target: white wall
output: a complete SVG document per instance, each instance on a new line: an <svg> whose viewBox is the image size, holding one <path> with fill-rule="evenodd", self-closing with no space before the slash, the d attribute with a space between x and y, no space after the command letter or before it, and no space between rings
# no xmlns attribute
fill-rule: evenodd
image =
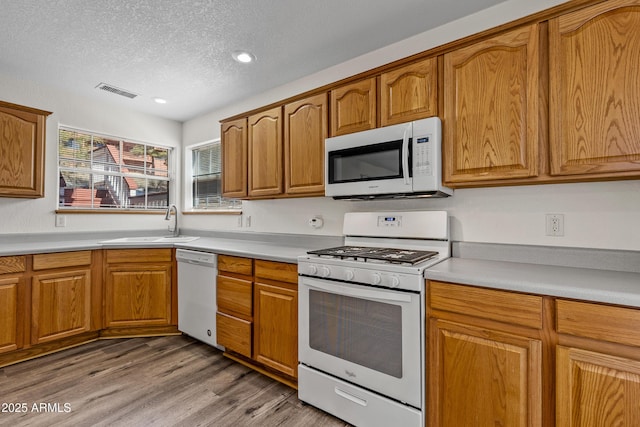
<svg viewBox="0 0 640 427"><path fill-rule="evenodd" d="M400 209L445 209L450 213L452 238L459 241L505 243L640 250L640 180L608 182L506 187L458 190L449 199L358 202L335 201L328 198L310 198L243 202L242 228L238 226L238 216L185 216L183 225L190 228L238 231L341 235L342 214L349 211ZM254 109L399 59L565 2L565 0L548 0L533 2L529 0L509 0L492 8L416 36L264 93L223 109L206 114L185 123L183 129L183 144L191 144L219 137L219 120ZM563 213L565 217L565 237L545 237L545 213ZM317 231L307 225L308 218L318 214L323 216L326 225ZM251 227L244 226L250 215Z"/></svg>
<svg viewBox="0 0 640 427"><path fill-rule="evenodd" d="M55 211L58 199L57 192L58 175L57 166L57 151L58 125L61 124L143 142L151 142L172 147L180 147L182 135L182 123L127 110L104 103L96 103L74 95L0 74L0 100L53 112L46 122L45 176L45 198L36 199L0 198L0 234L20 233L124 230L157 229L167 227L162 215L66 214L67 226L63 228L55 227ZM181 149L177 149L176 161L180 162Z"/></svg>

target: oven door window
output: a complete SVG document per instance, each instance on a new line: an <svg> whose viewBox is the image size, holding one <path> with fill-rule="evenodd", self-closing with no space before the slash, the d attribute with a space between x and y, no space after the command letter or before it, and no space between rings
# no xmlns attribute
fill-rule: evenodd
<svg viewBox="0 0 640 427"><path fill-rule="evenodd" d="M403 178L402 155L402 139L398 140L339 150L328 152L328 180L330 184L399 178Z"/></svg>
<svg viewBox="0 0 640 427"><path fill-rule="evenodd" d="M309 291L309 330L314 332L310 334L309 346L313 349L400 379L403 372L402 359L402 307L392 304L313 290Z"/></svg>

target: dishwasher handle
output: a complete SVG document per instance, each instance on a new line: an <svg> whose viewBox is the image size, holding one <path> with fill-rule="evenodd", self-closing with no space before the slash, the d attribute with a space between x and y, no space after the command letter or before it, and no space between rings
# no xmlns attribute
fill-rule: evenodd
<svg viewBox="0 0 640 427"><path fill-rule="evenodd" d="M176 250L176 258L177 262L182 263L205 266L213 268L217 268L217 258L216 254L180 249Z"/></svg>

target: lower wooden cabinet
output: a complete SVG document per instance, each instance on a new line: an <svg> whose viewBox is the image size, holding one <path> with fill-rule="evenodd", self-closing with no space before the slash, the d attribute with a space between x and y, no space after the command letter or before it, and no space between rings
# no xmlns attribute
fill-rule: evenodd
<svg viewBox="0 0 640 427"><path fill-rule="evenodd" d="M556 305L557 329L559 333L559 345L556 352L556 424L569 427L624 426L640 426L640 336L638 332L640 325L640 310L631 308L559 299Z"/></svg>
<svg viewBox="0 0 640 427"><path fill-rule="evenodd" d="M285 263L260 260L255 260L254 318L254 360L293 378L297 378L298 352L298 324L297 265Z"/></svg>
<svg viewBox="0 0 640 427"><path fill-rule="evenodd" d="M429 361L427 365L429 402L428 417L430 426L469 426L473 425L536 426L544 425L542 421L542 392L543 344L540 334L542 326L542 298L526 295L434 282L430 282L429 347ZM537 324L538 328L523 327Z"/></svg>
<svg viewBox="0 0 640 427"><path fill-rule="evenodd" d="M160 327L175 324L173 317L173 299L177 297L172 285L172 249L115 249L106 251L105 288L105 328L131 328Z"/></svg>
<svg viewBox="0 0 640 427"><path fill-rule="evenodd" d="M217 342L225 348L229 356L234 357L238 355L244 357L236 360L258 369L262 372L286 383L292 385L297 376L298 355L297 350L297 265L272 261L254 260L247 258L218 255L217 300ZM279 375L285 375L285 380Z"/></svg>
<svg viewBox="0 0 640 427"><path fill-rule="evenodd" d="M428 426L482 426L486 425L587 427L640 425L640 334L640 309L526 294L428 280L428 321L427 400Z"/></svg>
<svg viewBox="0 0 640 427"><path fill-rule="evenodd" d="M21 329L22 321L22 316L19 304L19 291L20 279L16 277L10 278L0 278L0 353L17 350L22 347Z"/></svg>
<svg viewBox="0 0 640 427"><path fill-rule="evenodd" d="M71 252L33 255L33 268L34 272L31 284L31 344L36 345L91 331L92 327L93 288L94 284L92 280L92 251L77 251Z"/></svg>

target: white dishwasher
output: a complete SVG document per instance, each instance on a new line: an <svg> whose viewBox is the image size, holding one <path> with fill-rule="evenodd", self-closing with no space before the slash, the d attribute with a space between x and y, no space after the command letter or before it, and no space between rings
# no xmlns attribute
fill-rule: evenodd
<svg viewBox="0 0 640 427"><path fill-rule="evenodd" d="M182 332L201 341L221 349L225 348L217 345L216 336L216 312L217 308L216 297L217 254L181 249L176 249L176 255L178 274L178 329Z"/></svg>

